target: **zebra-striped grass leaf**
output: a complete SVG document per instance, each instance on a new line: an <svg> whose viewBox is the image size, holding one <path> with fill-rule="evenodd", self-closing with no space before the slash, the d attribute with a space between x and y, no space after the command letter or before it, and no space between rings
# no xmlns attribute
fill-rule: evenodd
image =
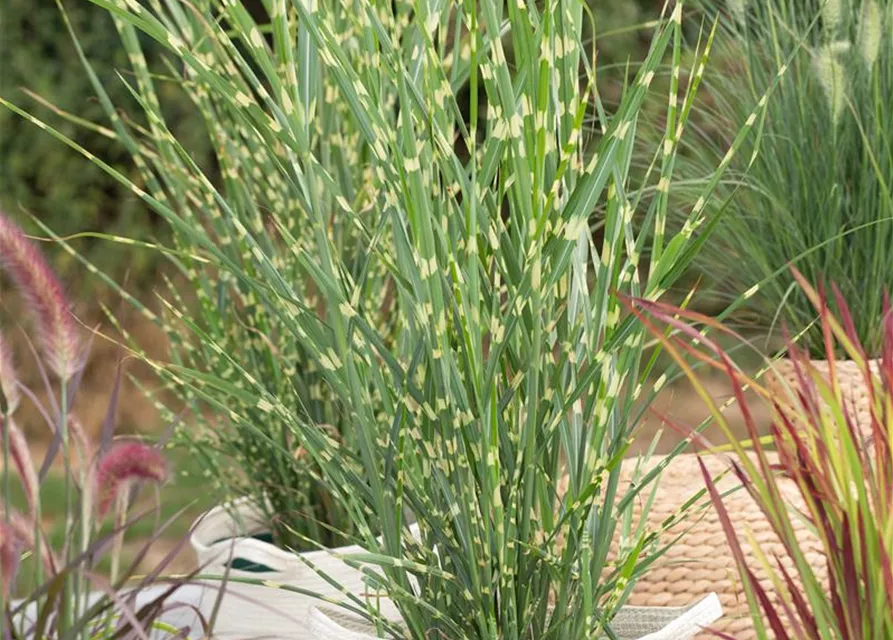
<svg viewBox="0 0 893 640"><path fill-rule="evenodd" d="M365 545L375 580L401 610L402 626L380 629L414 638L588 638L610 633L610 622L640 574L662 553L661 532L639 525L630 514L643 485L620 482L620 472L642 411L644 331L622 310L621 295L660 298L693 257L712 192L753 126L747 122L704 189L683 233L666 231L667 197L648 202L646 230L632 223L647 187L672 190L676 152L714 36L708 32L684 93L672 81L665 143L645 177L633 178L639 115L656 74L669 62L673 77L681 76L681 3L666 8L646 58L615 109L608 110L597 91L594 44L583 44L589 14L579 0L550 0L545 3L429 0L397 1L267 0L264 17L252 16L239 0L200 0L186 9L175 1L91 0L114 14L134 70L121 78L132 86L148 125L139 129L118 119L116 135L132 150L146 187L130 186L174 228L179 275L161 295L164 312L146 312L172 336L173 360L153 365L205 421L187 437L218 478L230 476L225 460L239 462L250 493L281 515L280 541L330 543L330 526ZM189 93L205 117L220 163L215 171L198 166L165 125L161 99L139 56L141 36L155 38L171 55L171 78ZM407 515L419 525L421 540L409 535ZM88 155L128 185L129 179Z"/></svg>

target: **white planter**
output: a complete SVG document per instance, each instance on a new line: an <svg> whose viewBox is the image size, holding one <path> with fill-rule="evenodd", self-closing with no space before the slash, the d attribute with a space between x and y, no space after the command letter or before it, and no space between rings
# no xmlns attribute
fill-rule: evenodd
<svg viewBox="0 0 893 640"><path fill-rule="evenodd" d="M702 632L722 615L722 610L717 594L712 594L687 607L624 607L614 619L612 629L621 640L687 640ZM310 629L314 640L374 640L378 637L373 626L358 617L332 607L323 605L313 607L310 616Z"/></svg>
<svg viewBox="0 0 893 640"><path fill-rule="evenodd" d="M253 585L230 581L226 584L215 623L214 637L224 639L259 637L268 639L313 640L308 625L311 608L321 602L317 598L271 587L280 584L296 587L341 601L345 597L295 554L253 537L269 530L262 512L247 499L241 499L228 506L218 506L206 513L195 523L190 541L195 552L202 574L220 576L226 574L228 566L251 564L269 569L261 571L229 568L229 578L263 580L269 586ZM362 574L325 550L300 554L305 559L352 593L375 596L364 582ZM209 616L223 583L207 580L201 607L202 613ZM399 619L396 609L390 602L377 599L384 615ZM346 554L363 552L359 546L337 548L336 553Z"/></svg>
<svg viewBox="0 0 893 640"><path fill-rule="evenodd" d="M180 587L164 600L164 610L158 617L157 621L186 632L188 638L202 638L202 629L200 617L196 610L200 606L204 596L204 588L198 585L186 584ZM43 636L39 639L34 636L34 628L38 615L37 603L31 602L25 607L21 616L15 616L13 629L29 640L42 640ZM126 603L132 610L137 611L158 598L167 594L169 584L157 584L138 591L133 602ZM171 640L172 634L167 630L154 627L146 630L149 640ZM86 599L85 608L94 605L109 594L102 592L91 592ZM21 600L14 600L10 603L13 609L21 604ZM125 589L119 596L129 595ZM119 612L113 608L116 618ZM102 635L90 637L107 637Z"/></svg>
<svg viewBox="0 0 893 640"><path fill-rule="evenodd" d="M234 561L239 566L249 563L266 567L268 571L229 569L229 577L263 580L266 586L229 582L224 590L214 629L214 638L227 639L261 637L271 640L370 640L376 632L361 619L334 605L321 603L320 599L271 587L282 583L343 601L344 595L294 554L252 537L268 530L262 513L244 498L228 507L216 507L200 518L194 526L191 542L203 574L222 575ZM722 608L716 595L712 594L687 608L625 607L615 619L614 627L623 640L688 640L722 616ZM360 572L348 566L327 551L312 551L300 555L352 593L373 597L384 617L399 622L399 613L392 603L371 593ZM221 584L208 582L200 608L206 616L210 614ZM338 555L363 552L358 545L334 550Z"/></svg>

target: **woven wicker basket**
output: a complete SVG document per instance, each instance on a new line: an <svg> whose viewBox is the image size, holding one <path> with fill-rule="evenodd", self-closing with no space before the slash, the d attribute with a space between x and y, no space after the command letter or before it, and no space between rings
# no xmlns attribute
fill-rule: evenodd
<svg viewBox="0 0 893 640"><path fill-rule="evenodd" d="M712 506L698 513L694 521L684 521L669 531L670 535L684 534L659 562L647 572L635 587L629 604L636 606L677 606L697 600L712 592L719 594L724 616L711 627L741 640L748 640L756 637L750 617L745 592L717 513ZM743 489L734 491L725 497L724 503L742 540L742 546L763 585L773 594L772 587L744 535L749 529L765 555L784 557L784 549L756 504ZM648 515L648 523L654 527L673 514L692 496L705 486L695 455L685 453L672 460L662 475L655 500ZM792 521L805 556L822 578L827 574L820 542L799 518ZM719 457L705 456L704 461L712 477L717 478L728 469L727 462ZM794 507L803 507L803 502L794 484L781 481L782 492ZM741 484L729 473L717 482L720 491L727 491ZM704 633L696 637L705 640L716 636ZM661 457L653 457L649 465L659 464Z"/></svg>
<svg viewBox="0 0 893 640"><path fill-rule="evenodd" d="M854 360L835 360L834 365L836 378L845 402L850 404L851 412L856 424L864 434L869 434L871 427L870 398L863 371ZM791 390L798 387L797 377L793 363L787 359L782 359L773 364L773 372L767 373L767 386L770 391L783 397L791 397ZM829 380L830 370L828 360L811 360L810 364L825 380ZM873 374L878 375L878 361L872 360L869 365Z"/></svg>

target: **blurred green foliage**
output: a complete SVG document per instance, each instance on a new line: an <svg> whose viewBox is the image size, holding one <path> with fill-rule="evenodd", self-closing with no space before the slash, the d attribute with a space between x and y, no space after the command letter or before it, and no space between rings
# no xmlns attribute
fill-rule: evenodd
<svg viewBox="0 0 893 640"><path fill-rule="evenodd" d="M141 202L87 160L9 111L0 109L0 207L29 230L36 233L29 216L38 217L61 235L83 232L101 232L148 240L166 232L166 225L160 224ZM74 124L28 94L32 91L60 109L97 124L108 125L66 29L61 12L52 0L4 0L0 18L0 95L16 103L73 137L78 143L131 178L138 177L127 150L115 140ZM89 58L117 104L134 105L125 112L138 113L124 82L116 74L129 66L110 15L86 1L66 2L64 6ZM151 276L158 262L158 254L87 238L74 243L89 259L115 277L139 285ZM182 94L165 101L170 121L178 125L177 135L187 137L193 131L190 149L201 149L210 147L200 137L204 127L188 125L195 121L192 106ZM88 284L89 279L76 277L80 272L71 257L56 251L56 266L69 282ZM178 91L174 83L159 82L159 91ZM156 55L154 71L163 74L169 73Z"/></svg>
<svg viewBox="0 0 893 640"><path fill-rule="evenodd" d="M94 165L7 110L0 110L0 208L34 233L28 216L35 215L61 235L83 232L101 232L148 240L167 231L140 201ZM107 124L65 27L62 15L52 0L4 0L0 28L0 95L36 114L129 177L138 179L127 150L117 141L75 125L31 97L24 89L30 90L62 110L100 125ZM116 105L133 104L126 85L117 75L118 71L129 67L110 15L87 2L69 0L64 6L90 60ZM599 34L612 33L599 43L600 61L619 65L641 59L651 38L650 29L626 29L644 23L658 15L663 0L593 0L592 6ZM128 278L131 290L150 286L159 255L88 238L74 244L101 269L118 279ZM201 132L207 130L196 118L187 97L181 95L163 101L178 139L190 141L187 148L211 151ZM69 255L57 251L56 265L70 283L76 280L87 284L89 279L77 278L78 268ZM145 43L148 55L158 74L169 74L150 42ZM158 91L177 91L174 83L160 83ZM128 114L139 109L127 108Z"/></svg>
<svg viewBox="0 0 893 640"><path fill-rule="evenodd" d="M599 34L607 34L598 42L598 53L600 62L610 64L622 64L628 61L637 61L643 58L651 41L652 30L643 27L646 23L659 17L664 0L591 0L591 5Z"/></svg>

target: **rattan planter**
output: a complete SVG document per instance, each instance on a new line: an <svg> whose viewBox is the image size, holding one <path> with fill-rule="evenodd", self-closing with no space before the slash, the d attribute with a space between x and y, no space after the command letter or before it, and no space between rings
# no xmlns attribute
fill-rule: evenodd
<svg viewBox="0 0 893 640"><path fill-rule="evenodd" d="M870 397L864 371L854 360L834 360L834 366L836 378L845 402L851 407L851 414L855 419L856 426L866 435L870 433L871 423ZM774 363L772 371L767 372L766 376L768 389L781 397L788 397L796 403L796 396L791 393L798 385L797 375L793 363L785 358ZM830 369L828 360L810 360L810 364L825 380L829 379ZM870 368L874 376L878 374L878 360L871 360Z"/></svg>
<svg viewBox="0 0 893 640"><path fill-rule="evenodd" d="M680 539L655 566L650 569L636 585L629 604L644 606L678 606L695 601L714 591L718 594L725 615L710 628L727 633L739 640L750 640L756 637L750 617L746 597L737 569L716 511L710 506L669 531L670 536L682 534ZM655 501L648 515L648 523L654 528L679 510L686 501L705 485L695 455L686 453L673 459L662 474ZM750 566L758 566L753 550L743 537L744 532L750 529L764 554L784 556L784 549L756 504L744 490L737 490L725 497L724 502L734 521L734 525L741 538L744 551L753 561ZM802 520L794 519L794 525L806 558L822 575L826 573L824 557L819 540L810 532ZM704 461L712 477L717 478L728 469L727 461L718 456L705 456ZM781 482L782 491L794 507L802 506L803 502L794 484ZM728 473L717 484L721 492L732 489L741 484ZM773 592L764 571L755 571L769 592ZM702 632L696 638L705 640L717 636ZM654 457L648 465L657 465L662 457Z"/></svg>

